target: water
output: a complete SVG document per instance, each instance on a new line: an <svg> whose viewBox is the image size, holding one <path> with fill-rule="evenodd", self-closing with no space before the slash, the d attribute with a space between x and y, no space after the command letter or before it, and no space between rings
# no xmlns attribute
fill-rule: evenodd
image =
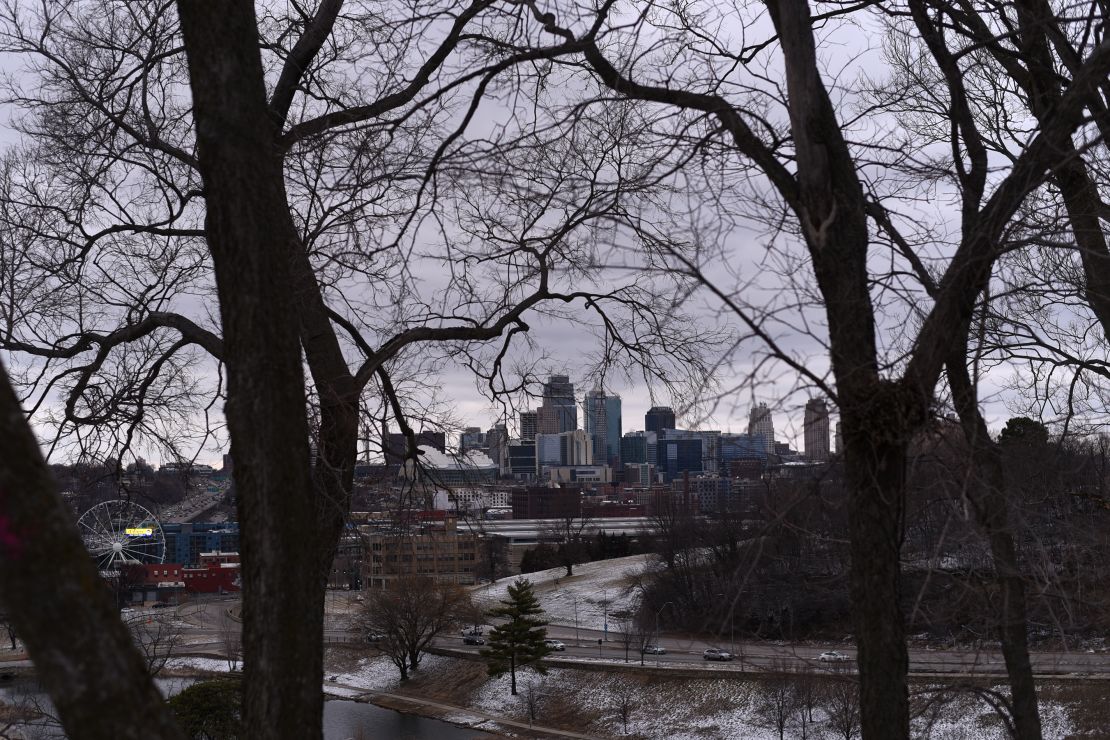
<svg viewBox="0 0 1110 740"><path fill-rule="evenodd" d="M366 703L342 700L327 701L324 710L324 740L358 740L376 738L395 738L399 740L469 740L473 738L492 738L496 736L476 730L459 727L446 722L408 714Z"/></svg>
<svg viewBox="0 0 1110 740"><path fill-rule="evenodd" d="M408 714L366 703L344 700L331 700L324 703L324 740L359 740L375 738L388 738L400 740L465 740L496 737L490 734L459 727L443 721ZM0 700L21 706L37 707L50 714L53 708L48 698L32 677L15 679L0 685ZM164 695L172 696L197 680L188 678L167 678L154 680ZM34 737L49 738L65 738L58 728L45 725L35 725L38 732Z"/></svg>

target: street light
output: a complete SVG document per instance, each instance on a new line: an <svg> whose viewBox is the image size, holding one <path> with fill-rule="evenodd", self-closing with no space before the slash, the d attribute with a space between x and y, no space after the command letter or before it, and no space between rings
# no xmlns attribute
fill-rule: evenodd
<svg viewBox="0 0 1110 740"><path fill-rule="evenodd" d="M731 652L735 655L737 651L734 630L734 618L735 600L729 602L728 616L730 628L730 646ZM727 594L721 593L717 595L723 599L728 599ZM741 655L740 668L743 671L743 660Z"/></svg>
<svg viewBox="0 0 1110 740"><path fill-rule="evenodd" d="M579 632L578 614L577 605L577 597L574 595L572 595L572 599L574 608L575 630L575 637L576 647L580 647Z"/></svg>
<svg viewBox="0 0 1110 740"><path fill-rule="evenodd" d="M656 611L656 627L655 631L656 637L657 642L659 638L659 624L661 612L668 606L673 605L674 601L670 601L663 604L660 609Z"/></svg>

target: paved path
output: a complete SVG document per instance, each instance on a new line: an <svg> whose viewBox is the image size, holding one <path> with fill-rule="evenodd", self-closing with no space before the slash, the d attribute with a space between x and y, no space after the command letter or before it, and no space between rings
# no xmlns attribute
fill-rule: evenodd
<svg viewBox="0 0 1110 740"><path fill-rule="evenodd" d="M326 692L328 687L336 687L357 692L356 699L367 699L382 697L459 714L471 715L484 721L494 722L500 725L543 735L588 740L597 740L597 737L554 728L519 722L471 708L452 705L418 697L378 691L367 691L361 687L328 681L324 684ZM468 725L472 729L481 730L480 725Z"/></svg>

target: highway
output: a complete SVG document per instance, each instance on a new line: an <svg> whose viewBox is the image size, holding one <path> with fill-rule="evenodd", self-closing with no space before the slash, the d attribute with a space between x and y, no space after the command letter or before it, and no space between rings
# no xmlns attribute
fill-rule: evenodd
<svg viewBox="0 0 1110 740"><path fill-rule="evenodd" d="M668 652L664 655L644 655L644 665L690 669L722 670L735 672L796 671L807 669L832 672L852 671L855 667L855 649L850 646L831 644L791 644L760 641L709 642L665 634L656 642ZM237 631L239 626L236 616L239 604L236 597L189 603L176 608L176 617L183 625L183 637L178 650L222 653L229 630ZM910 648L910 673L921 674L1004 675L1004 660L998 650L935 650ZM599 660L624 662L625 648L617 633L598 630L552 623L548 628L548 636L566 644L566 650L554 653L551 657L590 661ZM1110 653L1035 651L1030 655L1035 672L1044 675L1110 676ZM329 614L325 626L325 641L335 643L361 644L359 631L350 629L347 614ZM459 632L440 637L435 643L436 647L476 654L482 647L465 645ZM735 656L732 662L706 662L701 655L708 646L730 651ZM850 661L835 663L821 662L817 656L831 649L847 654ZM629 663L640 663L637 645L633 643L628 652ZM487 636L491 625L483 625Z"/></svg>

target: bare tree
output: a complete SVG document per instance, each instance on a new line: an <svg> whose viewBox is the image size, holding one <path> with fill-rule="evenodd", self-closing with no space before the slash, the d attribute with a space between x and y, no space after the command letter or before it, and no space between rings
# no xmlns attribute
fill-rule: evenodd
<svg viewBox="0 0 1110 740"><path fill-rule="evenodd" d="M535 722L538 716L541 703L546 697L540 690L538 682L534 680L530 680L525 685L521 700L527 711L530 725Z"/></svg>
<svg viewBox="0 0 1110 740"><path fill-rule="evenodd" d="M840 8L816 16L804 0L778 0L765 3L773 34L740 48L697 12L657 7L632 21L610 17L608 4L591 20L533 10L536 26L557 39L548 51L553 58L574 57L598 84L625 98L686 114L676 128L684 132L689 120L703 121L722 160L734 157L761 176L754 190L773 190L778 200L767 205L767 222L790 215L789 237L804 246L804 256L787 264L811 266L814 285L807 285L803 295L819 294L834 385L777 344L767 312L744 301L743 294L716 282L699 262L679 253L674 262L708 288L774 356L838 404L843 430L845 472L850 492L851 589L859 650L864 735L869 738L909 736L907 663L899 561L907 450L912 437L927 421L941 372L954 353L964 351L957 329L970 319L978 297L988 286L1000 238L1031 192L1044 183L1084 119L1087 101L1110 67L1110 46L1091 40L1053 104L1052 114L1010 157L1006 174L988 178L988 153L962 67L978 62L971 54L959 59L919 31L928 53L920 60L941 73L933 82L944 91L947 113L936 121L955 160L945 172L959 192L961 229L935 273L937 289L925 303L904 308L915 319L905 328L895 359L887 359L879 340L879 322L868 251L878 244L911 271L925 272L919 249L930 237L907 239L863 172L869 157L848 132L848 112L837 108L821 65L813 25L860 11L863 6ZM764 94L761 84L742 82L751 62L774 48L785 75L785 90ZM888 157L871 150L891 168L920 173L915 155ZM1006 26L1005 18L975 7L963 14L987 19L992 29ZM780 131L764 114L772 106L790 120L787 132ZM636 65L643 55L655 53L676 66ZM725 95L719 91L735 85L748 92ZM888 151L906 152L903 138Z"/></svg>
<svg viewBox="0 0 1110 740"><path fill-rule="evenodd" d="M15 651L17 648L16 634L10 617L5 613L0 613L0 624L6 632L8 639L10 642L10 650Z"/></svg>
<svg viewBox="0 0 1110 740"><path fill-rule="evenodd" d="M837 737L846 740L852 740L861 732L861 717L859 697L859 684L853 677L842 675L829 680L824 688L822 705L825 711L827 728Z"/></svg>
<svg viewBox="0 0 1110 740"><path fill-rule="evenodd" d="M243 650L242 625L225 614L222 619L219 631L219 640L229 671L242 669L242 656Z"/></svg>
<svg viewBox="0 0 1110 740"><path fill-rule="evenodd" d="M797 711L799 704L798 689L795 676L788 672L787 666L781 661L776 661L770 667L771 675L760 682L758 701L758 712L771 725L772 729L778 732L780 740L784 738L787 727Z"/></svg>
<svg viewBox="0 0 1110 740"><path fill-rule="evenodd" d="M402 680L407 679L410 672L418 669L423 653L431 642L450 628L464 621L473 611L468 595L455 584L438 582L427 576L410 575L395 579L387 589L370 591L364 606L362 625L366 631L383 635L378 647L388 655L400 673Z"/></svg>
<svg viewBox="0 0 1110 740"><path fill-rule="evenodd" d="M313 7L234 8L228 16L192 2L153 6L95 0L82 4L7 5L0 19L4 50L28 60L29 83L7 96L30 113L25 133L36 153L7 161L3 225L19 249L4 253L4 348L32 360L20 383L38 410L60 382L65 403L54 420L55 442L75 436L78 451L124 457L144 437L178 457L182 446L198 453L219 427L208 414L225 392L243 540L244 574L245 715L249 726L316 728L320 723L321 648L313 638L288 644L288 633L322 635L323 574L330 566L351 492L361 399L371 397L383 423L392 418L418 456L401 377L450 357L475 371L490 395L518 392L532 380L505 370L532 313L568 319L585 305L606 341L604 367L640 358L648 369L666 356L679 358L659 379L700 374L702 340L669 327L686 286L671 294L639 279L620 286L590 284L596 234L619 208L630 181L607 185L590 152L570 143L548 150L480 137L472 148L460 140L483 97L496 91L499 75L528 58L497 51L503 18L488 0L386 15L328 0ZM423 252L424 226L453 210L461 220L439 234L447 261L461 266L433 298L416 297L411 258L439 260ZM407 73L372 75L350 88L347 67L395 69L402 48ZM185 433L171 428L194 413L203 418ZM218 318L193 297L220 298ZM196 379L205 367L219 380L205 388ZM438 207L446 191L456 192L455 208ZM367 295L343 293L351 282L367 288ZM513 176L516 166L538 177L535 182ZM316 444L317 464L309 468L309 438ZM384 31L366 41L366 23ZM301 350L312 381L306 393Z"/></svg>
<svg viewBox="0 0 1110 740"><path fill-rule="evenodd" d="M625 662L627 663L629 659L629 654L632 647L638 644L644 633L638 627L637 621L633 616L620 617L615 623L613 631L615 633L617 642L623 646L625 651ZM643 653L641 644L641 662Z"/></svg>
<svg viewBox="0 0 1110 740"><path fill-rule="evenodd" d="M65 509L2 366L0 366L0 444L6 452L0 459L0 491L19 491L19 495L4 495L0 501L5 526L0 561L0 593L14 625L34 657L43 685L49 692L72 738L140 738L155 734L169 739L182 737L145 669L107 589L84 587L97 582L98 574ZM127 719L102 710L104 706L128 706ZM55 586L43 595L41 584L48 581Z"/></svg>
<svg viewBox="0 0 1110 740"><path fill-rule="evenodd" d="M143 658L149 675L157 676L177 651L183 636L183 632L172 610L166 609L157 614L136 614L129 617L125 622L132 635L134 642Z"/></svg>
<svg viewBox="0 0 1110 740"><path fill-rule="evenodd" d="M629 722L633 714L640 706L639 693L636 686L630 682L622 681L613 689L614 703L621 721L623 733L627 735Z"/></svg>

